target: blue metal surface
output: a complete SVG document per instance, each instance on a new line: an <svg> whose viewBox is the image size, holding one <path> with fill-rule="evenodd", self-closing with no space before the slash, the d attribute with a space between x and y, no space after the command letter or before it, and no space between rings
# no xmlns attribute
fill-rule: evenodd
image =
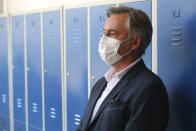
<svg viewBox="0 0 196 131"><path fill-rule="evenodd" d="M79 8L77 9L72 9L66 10L66 61L67 73L71 73L67 77L67 125L68 131L75 131L80 122L80 120L82 117L88 98L88 75L87 48L87 8Z"/></svg>
<svg viewBox="0 0 196 131"><path fill-rule="evenodd" d="M62 28L60 24L61 22L60 15L60 11L53 11L49 12L44 12L43 15L43 26L44 56L44 65L45 73L44 77L45 91L45 118L46 130L49 131L61 131L62 129L62 94L61 65L61 28Z"/></svg>
<svg viewBox="0 0 196 131"><path fill-rule="evenodd" d="M10 121L8 117L1 115L0 116L0 131L10 131L10 127L9 122Z"/></svg>
<svg viewBox="0 0 196 131"><path fill-rule="evenodd" d="M36 127L29 126L29 131L43 131L43 130Z"/></svg>
<svg viewBox="0 0 196 131"><path fill-rule="evenodd" d="M42 84L41 79L42 81L41 74L41 22L40 13L36 13L38 14L31 14L26 16L26 29L27 35L26 33L27 45L27 67L29 68L28 73L27 79L28 83L28 113L29 125L32 125L42 129Z"/></svg>
<svg viewBox="0 0 196 131"><path fill-rule="evenodd" d="M13 94L14 112L14 119L16 119L25 122L25 80L24 75L25 77L24 60L24 16L22 15L18 15L20 16L12 16L12 22L11 20L12 25L11 30L12 28L12 33L11 31L12 37L12 62L14 67L13 70Z"/></svg>
<svg viewBox="0 0 196 131"><path fill-rule="evenodd" d="M111 67L105 63L104 62L100 57L98 50L98 46L100 38L102 37L103 33L104 26L107 19L106 12L107 9L112 6L116 6L114 5L106 5L102 6L98 6L90 7L90 75L91 79L90 83L91 87L91 89L99 78L103 77L104 73Z"/></svg>
<svg viewBox="0 0 196 131"><path fill-rule="evenodd" d="M151 5L151 1L143 1L139 2L136 2L124 3L121 5L125 5L133 8L140 9L146 13L149 17L151 20L152 18L152 10L151 12L152 8ZM150 69L152 69L152 46L151 42L148 48L147 47L145 54L144 53L143 58L147 67Z"/></svg>
<svg viewBox="0 0 196 131"><path fill-rule="evenodd" d="M15 119L14 124L14 131L26 131L26 126L23 122L19 121L16 121Z"/></svg>
<svg viewBox="0 0 196 131"><path fill-rule="evenodd" d="M1 17L0 20L0 114L1 114L5 115L9 117L9 93L8 70L8 18L6 17Z"/></svg>
<svg viewBox="0 0 196 131"><path fill-rule="evenodd" d="M174 1L166 0L159 0L158 3L158 75L161 77L167 88L169 96L170 112L170 119L167 131L196 131L196 94L195 96L196 88L196 80L195 82L196 74L196 60L195 62L196 54L196 38L195 40L196 28L195 24L196 22L196 12L195 8L196 2L195 0L185 1L187 0L172 0Z"/></svg>

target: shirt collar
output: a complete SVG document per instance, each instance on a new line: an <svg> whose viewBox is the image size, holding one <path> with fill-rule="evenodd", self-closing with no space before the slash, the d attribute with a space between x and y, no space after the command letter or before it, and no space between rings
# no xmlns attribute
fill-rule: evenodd
<svg viewBox="0 0 196 131"><path fill-rule="evenodd" d="M139 58L136 60L131 64L124 69L119 72L116 73L114 69L112 68L107 71L104 76L105 76L107 82L108 82L113 78L118 78L120 80L129 70L141 60L141 58Z"/></svg>

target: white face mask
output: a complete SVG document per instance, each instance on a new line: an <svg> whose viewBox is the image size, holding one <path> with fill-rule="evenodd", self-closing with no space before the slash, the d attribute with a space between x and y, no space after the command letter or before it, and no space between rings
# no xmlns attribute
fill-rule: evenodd
<svg viewBox="0 0 196 131"><path fill-rule="evenodd" d="M132 51L132 50L129 51L122 56L121 57L118 53L118 49L119 49L121 43L125 41L132 39L130 38L129 38L125 40L121 41L104 35L103 36L100 41L99 44L99 52L100 56L103 60L106 63L110 65L115 63L117 62L123 57Z"/></svg>

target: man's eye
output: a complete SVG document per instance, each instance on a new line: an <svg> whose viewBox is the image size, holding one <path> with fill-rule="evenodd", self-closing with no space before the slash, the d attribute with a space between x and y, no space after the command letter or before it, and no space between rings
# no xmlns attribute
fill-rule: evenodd
<svg viewBox="0 0 196 131"><path fill-rule="evenodd" d="M116 37L118 35L116 34L112 34L111 32L110 36L112 37Z"/></svg>
<svg viewBox="0 0 196 131"><path fill-rule="evenodd" d="M115 31L111 31L110 34L112 36L117 36L117 32Z"/></svg>
<svg viewBox="0 0 196 131"><path fill-rule="evenodd" d="M117 38L118 33L115 31L103 31L104 35L115 38L116 36Z"/></svg>
<svg viewBox="0 0 196 131"><path fill-rule="evenodd" d="M111 33L111 35L115 35L114 36L118 34L114 33Z"/></svg>

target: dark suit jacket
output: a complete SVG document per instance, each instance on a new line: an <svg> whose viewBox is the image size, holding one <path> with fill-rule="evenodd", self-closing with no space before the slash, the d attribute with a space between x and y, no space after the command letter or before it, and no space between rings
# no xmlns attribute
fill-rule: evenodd
<svg viewBox="0 0 196 131"><path fill-rule="evenodd" d="M135 66L128 71L113 89L103 102L100 107L92 122L90 122L92 113L94 109L96 103L101 94L105 87L106 87L107 83L104 77L99 80L92 89L90 97L84 113L83 117L77 130L78 131L165 131L167 126L169 116L168 97L167 92L164 85L158 76L157 76L148 69L146 67L142 59Z"/></svg>

